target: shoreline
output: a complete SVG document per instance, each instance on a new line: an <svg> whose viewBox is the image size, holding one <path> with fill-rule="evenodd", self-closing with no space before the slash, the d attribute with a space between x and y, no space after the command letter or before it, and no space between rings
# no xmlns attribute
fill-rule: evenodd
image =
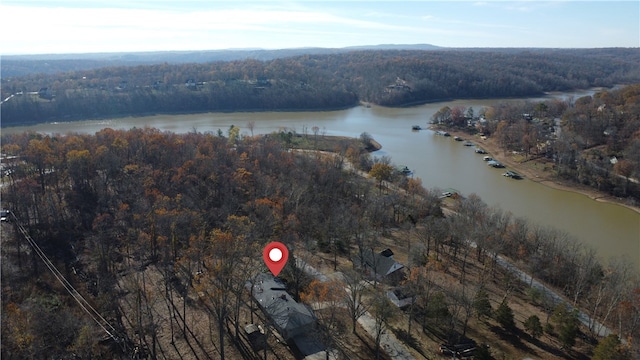
<svg viewBox="0 0 640 360"><path fill-rule="evenodd" d="M348 105L338 106L331 106L319 108L315 107L309 108L257 108L235 109L231 108L223 109L215 109L184 111L143 111L130 113L112 114L106 114L80 117L70 116L59 118L48 118L41 121L21 123L5 122L0 123L0 129L20 127L27 127L45 124L60 123L69 123L85 121L99 121L128 118L137 118L151 116L163 116L205 114L251 113L274 112L324 112L346 110L361 106L368 107L375 106L392 109L397 108L405 108L435 103L462 100L522 99L523 100L538 96L543 97L549 96L552 92L544 92L534 94L514 96L507 96L505 95L497 96L450 97L431 99L425 99L392 105L382 105L360 99L353 103ZM582 88L576 88L564 90L564 92L573 92L593 89L594 90L613 89L620 85L617 84L610 87L601 86Z"/></svg>
<svg viewBox="0 0 640 360"><path fill-rule="evenodd" d="M445 128L453 136L458 136L464 139L469 139L473 140L475 144L487 151L490 156L532 181L557 190L572 192L586 196L595 201L622 206L639 214L640 214L640 207L627 204L624 199L620 199L608 194L581 184L571 182L566 180L558 179L548 172L538 170L526 165L526 162L535 161L532 157L523 163L516 160L505 151L499 147L490 136L485 141L476 135L471 135L461 130ZM432 126L428 129L435 130L436 128Z"/></svg>

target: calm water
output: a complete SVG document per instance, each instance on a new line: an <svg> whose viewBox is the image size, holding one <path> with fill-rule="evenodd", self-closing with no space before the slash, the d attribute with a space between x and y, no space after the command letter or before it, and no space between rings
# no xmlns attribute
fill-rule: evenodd
<svg viewBox="0 0 640 360"><path fill-rule="evenodd" d="M613 256L626 256L640 268L640 214L621 206L594 201L583 195L553 189L529 180L513 181L501 175L505 170L489 168L479 154L474 153L473 147L466 147L452 139L434 135L431 131L411 132L411 125L417 124L426 127L431 116L442 106L471 106L477 111L482 107L504 100L461 100L429 104L408 108L358 107L346 110L322 112L290 112L216 113L181 115L164 115L66 123L41 124L34 126L1 129L4 133L13 132L32 131L64 134L68 132L94 133L104 128L125 129L148 126L179 133L189 132L195 130L202 132L221 130L225 132L232 124L241 127L244 134L251 134L246 124L251 120L255 121L254 134L268 133L284 128L293 129L301 133L306 128L310 134L312 126L318 126L322 134L358 137L363 131L370 134L384 146L375 156L389 155L394 163L406 165L414 171L414 176L421 178L425 187L454 188L465 194L476 193L490 205L497 205L517 216L526 217L539 224L550 225L566 231L582 241L595 247L604 261ZM556 97L583 96L591 92L552 94Z"/></svg>

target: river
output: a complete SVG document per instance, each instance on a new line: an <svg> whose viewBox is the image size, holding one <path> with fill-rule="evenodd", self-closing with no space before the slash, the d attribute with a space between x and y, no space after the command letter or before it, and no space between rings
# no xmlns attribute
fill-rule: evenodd
<svg viewBox="0 0 640 360"><path fill-rule="evenodd" d="M104 128L123 129L148 126L178 133L194 131L209 132L225 131L232 125L240 126L244 134L250 134L247 122L255 121L254 134L269 133L283 128L292 129L300 133L306 131L311 134L313 126L318 126L321 134L357 137L364 132L371 134L383 147L375 156L388 155L395 164L407 165L413 172L413 176L421 178L425 187L454 188L465 194L477 193L488 205L496 205L511 212L516 216L525 217L536 223L553 226L566 232L595 248L603 262L614 256L626 256L640 269L640 214L623 206L595 201L584 195L551 188L536 182L527 180L513 181L501 175L504 171L490 168L473 149L451 139L436 135L431 131L411 132L411 126L415 124L425 127L433 114L443 106L471 106L476 110L500 101L540 100L536 99L525 99L459 100L427 104L408 108L358 107L345 110L320 112L259 112L213 113L181 115L163 115L73 122L50 123L24 127L2 128L3 133L30 131L65 134L69 132L94 133ZM567 98L593 94L594 90L555 94L549 96Z"/></svg>

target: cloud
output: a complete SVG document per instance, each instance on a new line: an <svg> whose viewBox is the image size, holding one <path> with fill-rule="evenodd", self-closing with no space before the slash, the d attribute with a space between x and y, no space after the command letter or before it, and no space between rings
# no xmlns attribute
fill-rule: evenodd
<svg viewBox="0 0 640 360"><path fill-rule="evenodd" d="M362 37L381 31L388 40L402 41L407 35L434 34L473 35L473 31L451 30L400 21L383 20L337 14L336 10L321 10L297 6L284 8L280 5L267 5L260 3L240 8L225 7L185 8L178 12L162 6L158 8L122 8L122 3L89 2L81 7L39 7L33 2L26 1L29 6L1 5L5 19L0 26L2 33L12 33L11 40L5 45L14 53L26 50L30 52L71 52L156 50L168 46L172 49L196 49L233 47L339 46L340 37L347 37L362 44ZM311 35L305 44L302 35ZM265 34L274 34L270 39ZM328 40L337 45L328 44ZM294 40L299 43L290 44Z"/></svg>
<svg viewBox="0 0 640 360"><path fill-rule="evenodd" d="M593 14L602 14L593 8L611 8L603 5L584 6L570 1L547 2L515 1L442 2L438 1L330 1L326 2L262 0L250 2L231 2L196 0L169 1L123 0L1 0L0 11L3 15L0 30L4 36L1 49L4 54L13 53L135 51L162 50L196 50L241 47L283 48L312 46L331 47L385 43L430 43L447 46L532 46L544 46L544 42L553 39L554 46L561 46L555 38L560 34L567 43L583 42L584 26L593 27L593 22L574 20L569 32L566 25L576 13L584 14L580 19ZM621 23L618 15L602 27L628 29L630 20ZM547 25L542 27L532 16L533 11L544 12ZM631 14L627 5L621 6L613 14ZM535 30L538 35L534 38L522 35ZM550 19L568 19L554 22Z"/></svg>

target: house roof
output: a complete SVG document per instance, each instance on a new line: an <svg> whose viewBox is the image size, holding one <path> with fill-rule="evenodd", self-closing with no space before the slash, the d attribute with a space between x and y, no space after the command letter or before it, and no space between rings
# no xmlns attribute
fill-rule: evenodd
<svg viewBox="0 0 640 360"><path fill-rule="evenodd" d="M413 302L414 294L407 292L406 287L399 287L387 292L387 296L391 302L397 306L397 307L402 308L409 306Z"/></svg>
<svg viewBox="0 0 640 360"><path fill-rule="evenodd" d="M282 336L286 339L291 338L309 326L315 324L315 317L309 308L307 308L304 304L298 303L286 292L284 283L267 273L257 274L254 280L252 293L259 305L271 320Z"/></svg>
<svg viewBox="0 0 640 360"><path fill-rule="evenodd" d="M364 265L374 270L377 276L384 277L389 275L403 268L405 266L400 263L396 262L393 258L391 250L387 249L380 253L374 253L372 249L368 249L363 253L364 261Z"/></svg>

